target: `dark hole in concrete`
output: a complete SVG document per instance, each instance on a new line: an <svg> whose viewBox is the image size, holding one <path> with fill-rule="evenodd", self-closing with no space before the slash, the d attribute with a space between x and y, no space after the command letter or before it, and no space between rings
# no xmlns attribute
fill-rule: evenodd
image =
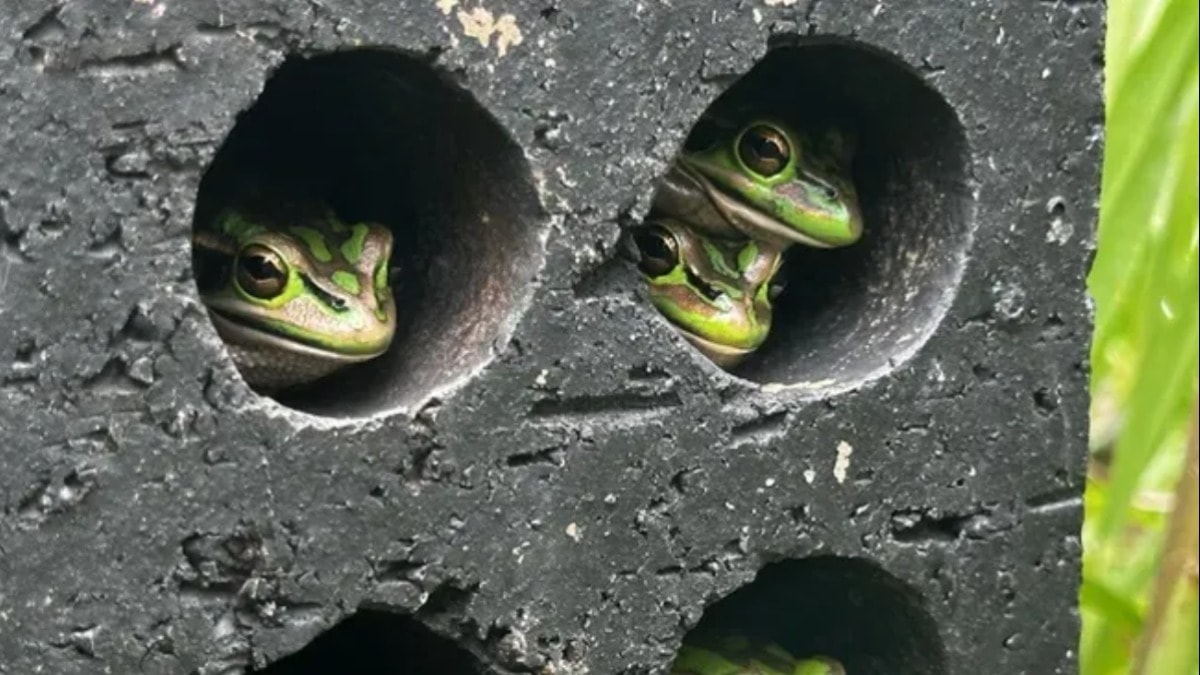
<svg viewBox="0 0 1200 675"><path fill-rule="evenodd" d="M435 633L413 617L365 610L359 612L320 635L299 651L281 659L261 670L250 671L262 675L332 675L341 673L360 675L481 675L488 672L476 658L450 640Z"/></svg>
<svg viewBox="0 0 1200 675"><path fill-rule="evenodd" d="M840 660L850 675L946 675L945 649L936 624L916 591L875 564L862 559L828 556L774 563L763 568L753 582L707 607L699 624L685 638L685 642L701 642L706 635L736 634L776 643L797 657L824 655Z"/></svg>
<svg viewBox="0 0 1200 675"><path fill-rule="evenodd" d="M710 106L709 112L727 116L748 108L790 121L802 129L811 124L831 123L858 138L853 172L864 214L864 235L856 244L842 249L823 250L797 245L789 249L783 274L788 285L776 302L772 332L761 348L733 372L758 383L805 384L824 391L853 386L898 366L921 346L941 320L959 284L965 254L970 244L974 209L965 134L953 109L916 71L888 53L844 38L793 38L774 42L767 55ZM697 125L687 143L702 141L703 125Z"/></svg>
<svg viewBox="0 0 1200 675"><path fill-rule="evenodd" d="M287 59L270 77L257 101L240 116L201 182L194 223L205 223L249 185L259 181L284 194L319 197L347 221L376 221L388 226L394 234L394 288L399 320L393 345L382 357L348 368L297 391L276 397L284 404L311 413L336 416L368 415L417 405L483 366L491 357L494 344L503 344L516 314L525 304L543 255L538 233L542 213L523 154L497 122L465 91L422 59L395 50L369 48Z"/></svg>

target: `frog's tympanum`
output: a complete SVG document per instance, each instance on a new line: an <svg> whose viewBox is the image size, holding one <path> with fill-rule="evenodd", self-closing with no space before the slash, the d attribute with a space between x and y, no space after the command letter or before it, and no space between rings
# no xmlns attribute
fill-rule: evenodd
<svg viewBox="0 0 1200 675"><path fill-rule="evenodd" d="M344 223L327 209L289 210L289 214L231 209L221 212L210 227L196 229L193 240L196 275L202 299L219 334L246 382L256 389L269 392L312 382L348 365L372 359L385 352L393 339L397 311L389 283L392 234L385 226L369 223Z"/></svg>
<svg viewBox="0 0 1200 675"><path fill-rule="evenodd" d="M705 120L709 142L683 150L658 187L647 224L635 229L632 238L638 252L639 268L651 286L651 298L658 309L701 351L724 367L733 367L762 343L770 329L771 305L777 286L772 282L785 250L794 244L828 249L857 243L863 226L856 189L849 176L854 144L841 132L802 133L777 120L754 118L737 128L714 118Z"/></svg>
<svg viewBox="0 0 1200 675"><path fill-rule="evenodd" d="M798 659L777 645L759 643L741 636L730 636L702 644L685 644L680 650L670 670L670 675L847 675L841 663L831 658L822 656Z"/></svg>

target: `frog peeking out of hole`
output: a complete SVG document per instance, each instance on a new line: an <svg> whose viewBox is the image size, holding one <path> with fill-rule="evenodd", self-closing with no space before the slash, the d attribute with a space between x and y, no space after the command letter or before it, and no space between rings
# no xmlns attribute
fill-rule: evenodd
<svg viewBox="0 0 1200 675"><path fill-rule="evenodd" d="M856 188L850 177L854 145L850 136L830 127L820 132L801 131L777 119L742 114L739 122L706 113L660 183L648 219L629 233L627 250L648 284L650 301L689 342L721 367L733 368L760 347L771 329L772 303L783 289L778 277L784 252L793 245L832 249L856 243L862 235L863 221Z"/></svg>
<svg viewBox="0 0 1200 675"><path fill-rule="evenodd" d="M392 231L376 223L345 223L327 207L295 204L276 205L269 208L244 207L223 209L210 224L198 226L193 235L193 257L199 293L218 332L246 383L266 394L311 383L345 367L375 358L389 349L396 329L396 307L392 289Z"/></svg>

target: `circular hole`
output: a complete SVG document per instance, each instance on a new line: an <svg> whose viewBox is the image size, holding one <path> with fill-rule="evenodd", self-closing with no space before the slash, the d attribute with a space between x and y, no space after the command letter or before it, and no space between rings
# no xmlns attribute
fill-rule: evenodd
<svg viewBox="0 0 1200 675"><path fill-rule="evenodd" d="M238 119L201 181L194 220L196 232L206 231L224 211L234 209L249 222L290 226L334 213L343 223L379 223L392 234L391 287L396 309L395 335L384 355L350 365L316 381L281 391L258 385L257 390L304 412L340 417L369 415L414 406L470 375L490 360L494 344L504 342L515 315L525 304L543 254L537 229L543 216L527 165L519 147L471 96L422 59L394 50L372 48L288 58L269 78L260 96ZM235 270L194 245L193 262L201 289L229 283ZM324 294L327 305L341 303L338 279L313 265L305 293ZM374 278L361 262L362 279ZM342 248L327 246L337 256Z"/></svg>
<svg viewBox="0 0 1200 675"><path fill-rule="evenodd" d="M774 644L797 658L823 656L838 659L850 675L946 675L945 648L936 625L917 591L870 561L854 558L821 556L776 563L764 567L751 583L707 607L698 625L684 637L684 644L701 647L716 644L722 636L741 636L763 644Z"/></svg>
<svg viewBox="0 0 1200 675"><path fill-rule="evenodd" d="M363 609L317 637L299 651L283 658L263 669L249 671L263 675L327 675L333 673L352 673L364 675L395 675L399 673L443 673L467 675L481 675L489 672L475 657L449 639L437 634L413 617Z"/></svg>
<svg viewBox="0 0 1200 675"><path fill-rule="evenodd" d="M734 84L711 105L689 135L684 150L709 147L720 139L713 120L738 128L754 119L781 119L804 131L819 131L832 126L855 139L851 172L864 219L863 235L855 244L824 250L796 243L786 250L779 278L787 284L775 302L771 329L763 345L730 372L756 382L802 385L827 391L854 386L901 364L925 342L941 320L959 284L971 234L974 209L965 133L953 109L916 71L888 53L854 41L829 38L805 38L774 46L756 66Z"/></svg>

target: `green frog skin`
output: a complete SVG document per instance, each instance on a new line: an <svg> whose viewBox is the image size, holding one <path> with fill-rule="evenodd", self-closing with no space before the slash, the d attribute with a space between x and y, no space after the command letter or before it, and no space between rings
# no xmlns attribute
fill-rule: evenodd
<svg viewBox="0 0 1200 675"><path fill-rule="evenodd" d="M732 367L760 345L769 332L772 313L771 302L778 289L771 284L781 261L780 251L753 240L726 240L705 236L677 221L663 219L646 223L633 231L632 240L639 270L647 282L650 301L696 348L722 367Z"/></svg>
<svg viewBox="0 0 1200 675"><path fill-rule="evenodd" d="M392 234L386 227L371 223L344 223L326 209L288 209L288 214L230 209L219 214L212 226L193 233L193 258L200 295L218 332L247 384L259 391L271 392L313 382L351 364L370 360L384 353L392 342L396 324L396 306L389 283Z"/></svg>
<svg viewBox="0 0 1200 675"><path fill-rule="evenodd" d="M732 636L701 645L684 644L670 670L670 675L846 675L846 671L838 661L822 656L798 660L777 645L756 643L746 638Z"/></svg>
<svg viewBox="0 0 1200 675"><path fill-rule="evenodd" d="M710 235L725 238L747 237L783 247L795 244L824 248L844 247L860 240L863 224L857 192L849 174L854 145L842 133L833 130L818 134L803 134L778 121L761 118L731 132L716 133L714 141L701 148L681 152L658 188L651 213L673 218Z"/></svg>

